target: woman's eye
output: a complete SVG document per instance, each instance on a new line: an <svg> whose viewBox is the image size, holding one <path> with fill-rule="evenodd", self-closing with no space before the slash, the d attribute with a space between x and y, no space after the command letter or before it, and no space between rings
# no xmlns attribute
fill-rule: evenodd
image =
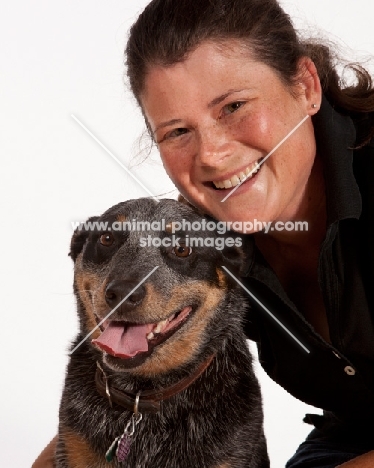
<svg viewBox="0 0 374 468"><path fill-rule="evenodd" d="M178 137L187 133L188 131L188 129L184 128L177 128L166 134L165 138L173 138Z"/></svg>
<svg viewBox="0 0 374 468"><path fill-rule="evenodd" d="M167 133L158 140L157 139L157 144L159 144L165 141L170 139L177 138L189 132L189 129L185 128L177 128Z"/></svg>
<svg viewBox="0 0 374 468"><path fill-rule="evenodd" d="M229 115L235 112L245 104L244 102L234 102L224 106L224 107L222 111L223 115Z"/></svg>

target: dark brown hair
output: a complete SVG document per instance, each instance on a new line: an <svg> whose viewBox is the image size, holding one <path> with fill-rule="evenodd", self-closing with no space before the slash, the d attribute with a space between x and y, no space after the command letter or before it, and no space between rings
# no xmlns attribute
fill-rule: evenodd
<svg viewBox="0 0 374 468"><path fill-rule="evenodd" d="M325 96L339 112L349 114L356 119L365 119L369 121L365 135L360 135L360 146L366 144L374 134L374 89L370 74L359 64L347 65L356 75L356 84L347 87L336 70L336 60L330 46L313 41L304 41L298 37L289 16L282 9L276 0L152 0L141 14L131 29L126 49L127 65L127 73L131 88L141 106L140 98L148 69L153 65L170 66L181 61L203 41L223 42L228 39L237 39L248 45L256 59L272 67L286 84L292 85L297 78L298 64L300 57L309 56L316 65Z"/></svg>

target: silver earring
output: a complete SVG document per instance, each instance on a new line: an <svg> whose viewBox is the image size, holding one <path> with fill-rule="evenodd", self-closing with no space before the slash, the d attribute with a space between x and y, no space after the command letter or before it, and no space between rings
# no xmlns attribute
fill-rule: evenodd
<svg viewBox="0 0 374 468"><path fill-rule="evenodd" d="M312 104L311 108L312 107L313 108L317 108L318 107L317 104Z"/></svg>

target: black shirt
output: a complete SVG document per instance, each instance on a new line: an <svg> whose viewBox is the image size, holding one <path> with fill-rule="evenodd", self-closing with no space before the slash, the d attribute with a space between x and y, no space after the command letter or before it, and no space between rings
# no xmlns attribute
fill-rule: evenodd
<svg viewBox="0 0 374 468"><path fill-rule="evenodd" d="M321 109L313 118L318 153L322 159L326 186L327 226L326 236L322 245L319 258L318 278L325 305L330 335L331 345L321 338L288 297L275 274L256 247L252 237L247 235L248 266L242 282L294 336L307 348L308 352L252 299L252 307L247 316L246 331L248 337L257 341L260 361L269 376L295 397L309 404L325 410L325 417L310 417L308 421L322 428L331 426L331 420L353 428L365 426L366 433L371 425L371 439L374 440L374 217L374 147L371 143L361 150L354 150L357 128L350 117L341 115L323 98Z"/></svg>

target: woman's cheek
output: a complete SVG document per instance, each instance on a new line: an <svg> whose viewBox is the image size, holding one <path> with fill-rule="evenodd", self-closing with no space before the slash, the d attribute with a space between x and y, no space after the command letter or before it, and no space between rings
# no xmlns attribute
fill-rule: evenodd
<svg viewBox="0 0 374 468"><path fill-rule="evenodd" d="M271 141L269 139L271 132L271 125L269 125L269 118L264 112L257 112L242 116L230 125L230 131L232 138L255 149L260 149L265 148L269 151L268 147L272 145Z"/></svg>
<svg viewBox="0 0 374 468"><path fill-rule="evenodd" d="M262 138L266 135L269 139L270 132L269 119L267 115L263 113L259 113L261 114L257 115L254 123L256 130L257 135L258 135Z"/></svg>
<svg viewBox="0 0 374 468"><path fill-rule="evenodd" d="M170 147L167 149L159 149L162 162L165 170L168 175L173 182L177 185L179 185L182 174L186 170L185 165L185 160L179 151L174 150Z"/></svg>
<svg viewBox="0 0 374 468"><path fill-rule="evenodd" d="M173 174L171 162L167 152L164 152L160 150L161 159L165 170L168 175L172 180L174 179Z"/></svg>
<svg viewBox="0 0 374 468"><path fill-rule="evenodd" d="M172 173L177 172L181 170L187 170L188 166L191 162L194 149L193 146L193 141L190 135L185 135L174 140L168 141L159 145L159 152L165 168L168 172Z"/></svg>

